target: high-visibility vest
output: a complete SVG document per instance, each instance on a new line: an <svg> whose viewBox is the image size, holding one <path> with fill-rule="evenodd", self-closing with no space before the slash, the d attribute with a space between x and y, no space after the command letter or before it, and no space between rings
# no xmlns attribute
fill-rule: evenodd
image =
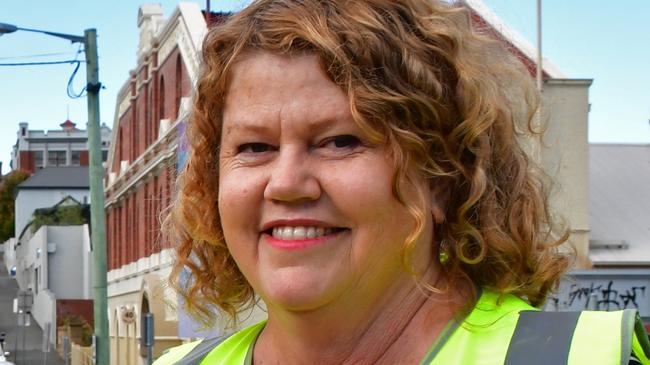
<svg viewBox="0 0 650 365"><path fill-rule="evenodd" d="M636 310L564 312L541 312L515 296L509 295L501 296L489 291L484 291L471 312L462 320L453 320L447 325L422 361L421 365L552 365L556 364L579 365L628 365L631 353L644 365L650 365L650 342ZM263 321L227 337L194 342L174 348L157 360L153 365L244 365L249 363L254 342L265 325Z"/></svg>

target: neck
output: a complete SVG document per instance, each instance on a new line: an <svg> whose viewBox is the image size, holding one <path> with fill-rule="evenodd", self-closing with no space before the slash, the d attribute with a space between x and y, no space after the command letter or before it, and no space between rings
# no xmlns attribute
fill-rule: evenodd
<svg viewBox="0 0 650 365"><path fill-rule="evenodd" d="M418 363L459 307L458 296L452 297L451 293L439 294L427 292L419 287L408 274L403 279L396 282L386 295L374 301L368 301L361 305L357 303L341 303L316 310L303 312L291 312L269 307L269 320L256 345L254 355L256 365L269 363L298 364L310 363L335 364ZM425 278L429 282L433 282L437 274L429 272Z"/></svg>

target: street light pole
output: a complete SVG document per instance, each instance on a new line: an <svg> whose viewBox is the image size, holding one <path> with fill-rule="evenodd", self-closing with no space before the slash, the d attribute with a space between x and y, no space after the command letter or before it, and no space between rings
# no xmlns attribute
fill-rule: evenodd
<svg viewBox="0 0 650 365"><path fill-rule="evenodd" d="M103 174L100 127L99 120L99 93L101 86L98 79L98 62L96 36L96 29L87 29L84 33L84 42L86 59L87 81L86 87L88 111L88 136L90 165L89 169L91 202L91 224L92 232L91 237L93 261L94 303L94 331L96 338L96 357L98 365L109 365L107 286L106 234L105 225L103 179Z"/></svg>
<svg viewBox="0 0 650 365"><path fill-rule="evenodd" d="M96 364L103 365L109 365L108 309L107 302L107 251L104 206L103 175L100 127L99 120L99 93L101 86L99 82L98 73L97 38L95 29L86 29L83 37L79 36L26 28L21 28L10 24L0 23L0 35L14 32L19 30L40 33L68 40L74 43L83 43L86 57L87 81L86 89L87 95L88 117L89 173L89 177L91 201L91 240L93 260L94 314L94 332L96 339Z"/></svg>

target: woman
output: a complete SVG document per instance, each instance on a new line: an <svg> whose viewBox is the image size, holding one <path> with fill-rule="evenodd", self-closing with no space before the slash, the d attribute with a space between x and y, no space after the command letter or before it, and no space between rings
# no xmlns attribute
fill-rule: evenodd
<svg viewBox="0 0 650 365"><path fill-rule="evenodd" d="M525 70L497 42L473 32L464 9L426 0L258 0L207 35L203 48L204 69L200 78L188 134L190 156L180 180L180 190L170 218L172 238L179 243L172 281L176 283L190 311L209 324L214 318L214 306L233 316L261 299L268 309L268 320L223 339L179 346L160 358L155 364L498 364L535 363L552 353L542 364L569 357L571 363L606 363L626 361L632 349L631 332L620 328L631 323L628 311L577 324L578 316L519 315L541 306L567 267L569 259L556 249L567 237L553 233L542 176L520 146L521 131L531 125L538 97ZM611 323L601 338L614 343L587 352L580 349L591 324ZM538 328L540 323L574 324L564 331L577 337L557 340ZM180 285L177 281L182 269L193 273L191 283ZM537 334L549 340L546 344L533 338ZM636 341L637 357L644 344Z"/></svg>

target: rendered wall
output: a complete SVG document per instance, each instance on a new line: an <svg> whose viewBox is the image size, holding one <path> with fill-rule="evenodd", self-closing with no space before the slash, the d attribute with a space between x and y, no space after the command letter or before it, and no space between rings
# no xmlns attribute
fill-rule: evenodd
<svg viewBox="0 0 650 365"><path fill-rule="evenodd" d="M591 266L588 258L589 238L589 181L588 168L589 164L588 153L588 122L589 104L588 93L592 80L551 79L544 84L543 95L543 115L542 120L546 122L547 130L541 145L541 162L547 172L554 180L556 184L551 196L551 205L554 213L565 219L567 225L571 233L570 242L576 250L577 256L576 264L578 268L586 268Z"/></svg>
<svg viewBox="0 0 650 365"><path fill-rule="evenodd" d="M84 270L82 256L87 254L83 249L83 226L48 226L48 243L52 243L56 244L56 252L48 254L48 261L49 289L56 294L57 299L87 299L85 295L83 274Z"/></svg>

